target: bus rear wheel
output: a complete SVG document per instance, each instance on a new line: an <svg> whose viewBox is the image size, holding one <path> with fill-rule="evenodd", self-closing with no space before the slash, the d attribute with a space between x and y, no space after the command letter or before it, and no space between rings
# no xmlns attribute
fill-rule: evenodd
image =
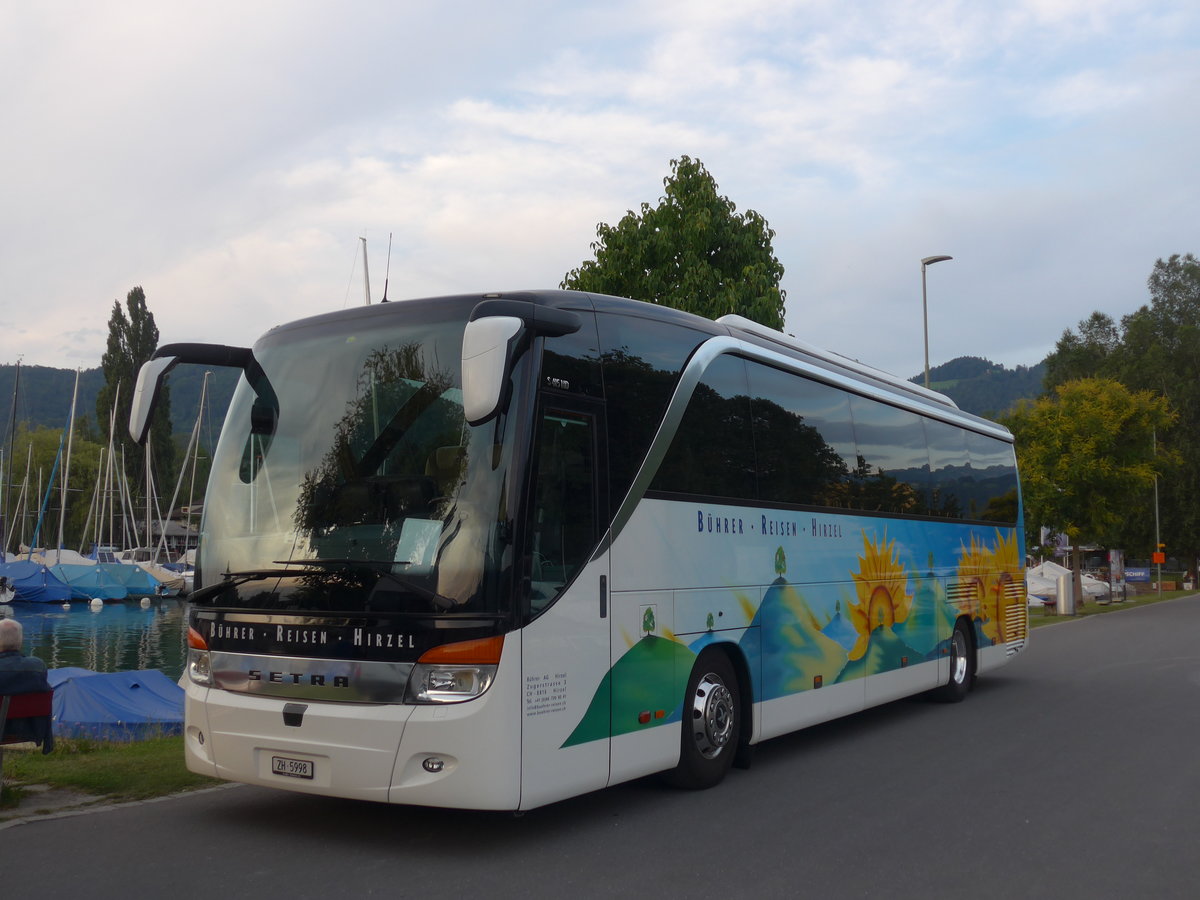
<svg viewBox="0 0 1200 900"><path fill-rule="evenodd" d="M950 675L948 683L936 689L932 694L933 698L942 702L961 702L972 688L975 675L975 671L973 643L965 621L961 619L956 624L951 640Z"/></svg>
<svg viewBox="0 0 1200 900"><path fill-rule="evenodd" d="M681 749L679 765L666 777L675 786L691 789L704 789L718 784L729 770L737 751L742 715L738 680L732 664L724 653L713 649L702 652L691 673L683 703L681 727Z"/></svg>

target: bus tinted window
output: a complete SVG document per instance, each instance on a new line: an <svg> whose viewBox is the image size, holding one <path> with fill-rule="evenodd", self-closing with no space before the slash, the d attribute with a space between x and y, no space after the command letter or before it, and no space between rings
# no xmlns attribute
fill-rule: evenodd
<svg viewBox="0 0 1200 900"><path fill-rule="evenodd" d="M921 418L914 413L857 395L851 395L850 404L858 455L848 504L851 508L893 513L926 514L928 509L928 482L929 458Z"/></svg>
<svg viewBox="0 0 1200 900"><path fill-rule="evenodd" d="M724 354L711 363L693 394L675 436L650 487L651 491L867 512L1015 523L1018 512L1015 458L1011 444L761 363Z"/></svg>
<svg viewBox="0 0 1200 900"><path fill-rule="evenodd" d="M759 497L763 501L822 506L841 506L848 478L855 462L855 449L847 394L830 386L802 378L752 361L748 366L751 388L754 442L757 453Z"/></svg>
<svg viewBox="0 0 1200 900"><path fill-rule="evenodd" d="M552 337L545 341L542 360L541 386L596 398L602 397L603 393L600 369L600 359L594 314L588 311L573 310L584 322L578 332Z"/></svg>
<svg viewBox="0 0 1200 900"><path fill-rule="evenodd" d="M968 432L966 439L972 477L966 492L965 503L967 518L1008 523L1016 523L1018 508L1016 463L1012 445L974 432Z"/></svg>
<svg viewBox="0 0 1200 900"><path fill-rule="evenodd" d="M962 429L937 420L930 419L925 421L925 427L931 465L931 496L930 511L932 515L951 518L963 518L965 512L962 500L966 495L965 490L972 480L966 441L966 432Z"/></svg>
<svg viewBox="0 0 1200 900"><path fill-rule="evenodd" d="M617 508L628 490L656 433L683 366L694 349L709 336L677 325L629 316L606 314L596 316L601 344L609 439L609 481L613 509Z"/></svg>
<svg viewBox="0 0 1200 900"><path fill-rule="evenodd" d="M756 496L754 463L755 457L750 425L750 405L744 360L727 355L718 357L708 368L692 396L675 437L651 486L653 490L751 500Z"/></svg>
<svg viewBox="0 0 1200 900"><path fill-rule="evenodd" d="M595 461L592 418L576 413L550 409L544 413L538 434L536 471L532 514L530 599L531 611L536 614L546 607L574 577L594 547L596 526L594 481Z"/></svg>

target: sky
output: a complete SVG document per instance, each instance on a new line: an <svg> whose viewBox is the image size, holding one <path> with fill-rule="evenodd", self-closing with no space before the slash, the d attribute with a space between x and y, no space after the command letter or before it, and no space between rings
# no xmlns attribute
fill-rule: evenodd
<svg viewBox="0 0 1200 900"><path fill-rule="evenodd" d="M738 210L755 209L775 231L773 247L785 270L786 332L908 378L923 370L921 258L954 256L927 269L931 364L970 354L1012 367L1040 363L1062 333L1098 309L1118 319L1148 301L1146 282L1157 259L1200 251L1200 5L1191 0L1001 0L995 2L803 0L507 1L115 0L0 2L0 363L91 368L100 365L114 303L142 285L162 340L248 345L276 324L365 302L361 240L366 241L372 300L410 297L554 287L592 254L596 228L661 197L673 158L699 158Z"/></svg>

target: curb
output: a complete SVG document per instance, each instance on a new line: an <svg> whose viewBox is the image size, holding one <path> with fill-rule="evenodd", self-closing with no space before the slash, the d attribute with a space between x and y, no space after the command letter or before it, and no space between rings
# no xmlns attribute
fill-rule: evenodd
<svg viewBox="0 0 1200 900"><path fill-rule="evenodd" d="M0 820L0 831L16 826L57 819L69 818L169 801L177 799L241 787L241 784L230 783L202 788L153 798L115 803L106 801L102 798L90 798L76 805L41 814L22 815L15 818Z"/></svg>

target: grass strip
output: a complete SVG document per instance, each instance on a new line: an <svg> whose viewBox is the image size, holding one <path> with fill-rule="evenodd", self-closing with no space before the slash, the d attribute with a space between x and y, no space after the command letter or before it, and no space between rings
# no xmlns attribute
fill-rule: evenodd
<svg viewBox="0 0 1200 900"><path fill-rule="evenodd" d="M1031 629L1047 625L1067 622L1089 617L1145 606L1164 601L1195 595L1195 590L1188 591L1163 591L1160 595L1157 591L1140 594L1130 594L1126 601L1101 604L1090 597L1084 605L1077 605L1075 616L1061 616L1035 608L1029 608L1029 622Z"/></svg>
<svg viewBox="0 0 1200 900"><path fill-rule="evenodd" d="M41 784L91 795L99 799L118 801L146 799L217 784L216 780L192 773L185 768L182 738L175 736L125 743L100 742L87 739L56 739L55 751L45 756L39 750L5 750L4 766L5 788L0 807L17 805L22 785Z"/></svg>

